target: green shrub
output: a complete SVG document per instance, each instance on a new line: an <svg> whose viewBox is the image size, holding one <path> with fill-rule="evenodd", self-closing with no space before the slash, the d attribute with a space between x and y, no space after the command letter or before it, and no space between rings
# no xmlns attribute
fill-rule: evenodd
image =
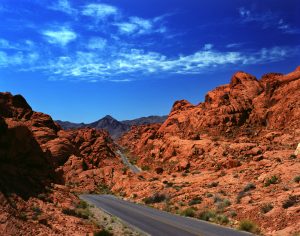
<svg viewBox="0 0 300 236"><path fill-rule="evenodd" d="M190 206L194 205L199 204L202 202L202 198L199 196L194 198L190 201L189 201L188 205Z"/></svg>
<svg viewBox="0 0 300 236"><path fill-rule="evenodd" d="M230 213L231 217L236 217L237 215L236 211L231 211Z"/></svg>
<svg viewBox="0 0 300 236"><path fill-rule="evenodd" d="M261 207L261 211L262 213L266 213L272 210L273 209L273 205L270 203L265 203L267 204L263 204Z"/></svg>
<svg viewBox="0 0 300 236"><path fill-rule="evenodd" d="M88 208L89 205L84 201L82 200L81 199L77 206L77 208L81 208L84 209Z"/></svg>
<svg viewBox="0 0 300 236"><path fill-rule="evenodd" d="M216 217L216 213L213 211L206 210L208 211L204 211L199 214L199 219L206 221L210 221L214 219Z"/></svg>
<svg viewBox="0 0 300 236"><path fill-rule="evenodd" d="M165 195L163 194L161 194L155 193L153 196L147 197L143 199L144 203L147 204L158 203L163 201L167 199Z"/></svg>
<svg viewBox="0 0 300 236"><path fill-rule="evenodd" d="M140 168L144 171L146 171L150 170L150 167L149 166L143 166Z"/></svg>
<svg viewBox="0 0 300 236"><path fill-rule="evenodd" d="M229 222L229 220L227 216L226 215L218 214L214 211L208 210L201 212L198 217L200 219L205 221L209 221L214 222L220 224L228 224Z"/></svg>
<svg viewBox="0 0 300 236"><path fill-rule="evenodd" d="M294 182L299 183L300 181L300 175L295 177L294 178Z"/></svg>
<svg viewBox="0 0 300 236"><path fill-rule="evenodd" d="M185 210L181 212L181 215L188 217L194 217L195 216L195 212L193 208L189 208L185 209Z"/></svg>
<svg viewBox="0 0 300 236"><path fill-rule="evenodd" d="M289 198L284 201L282 205L283 208L286 209L290 207L295 205L298 201L298 197L296 196L290 195Z"/></svg>
<svg viewBox="0 0 300 236"><path fill-rule="evenodd" d="M25 220L29 219L27 218L27 214L23 212L21 212L19 216L21 220L27 221Z"/></svg>
<svg viewBox="0 0 300 236"><path fill-rule="evenodd" d="M222 224L228 224L229 222L229 220L227 216L225 215L217 215L216 218L215 217L217 223Z"/></svg>
<svg viewBox="0 0 300 236"><path fill-rule="evenodd" d="M209 184L206 186L210 188L217 187L219 183L220 182L213 182Z"/></svg>
<svg viewBox="0 0 300 236"><path fill-rule="evenodd" d="M272 184L277 184L279 182L279 178L278 177L274 175L275 176L270 177L272 178L267 178L265 181L264 186L267 187L271 185Z"/></svg>
<svg viewBox="0 0 300 236"><path fill-rule="evenodd" d="M89 206L85 201L81 200L80 201L77 205L75 209L70 209L66 208L62 209L62 213L68 215L74 216L79 218L88 219L89 219L89 217L93 215L90 211Z"/></svg>
<svg viewBox="0 0 300 236"><path fill-rule="evenodd" d="M251 183L249 183L244 187L243 191L246 192L247 192L256 188L255 184Z"/></svg>
<svg viewBox="0 0 300 236"><path fill-rule="evenodd" d="M257 233L259 230L256 224L250 220L244 220L240 221L238 229L244 231L245 231L253 233Z"/></svg>
<svg viewBox="0 0 300 236"><path fill-rule="evenodd" d="M93 233L94 236L113 236L113 234L108 231L104 229L100 231L98 231Z"/></svg>

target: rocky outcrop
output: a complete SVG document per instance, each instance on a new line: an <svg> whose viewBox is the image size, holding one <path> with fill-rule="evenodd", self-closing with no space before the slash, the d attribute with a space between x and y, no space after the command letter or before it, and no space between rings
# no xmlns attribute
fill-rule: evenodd
<svg viewBox="0 0 300 236"><path fill-rule="evenodd" d="M229 84L221 86L207 93L205 101L197 105L193 105L185 100L175 102L167 120L161 125L147 125L134 127L119 139L119 143L128 149L131 156L135 157L137 165L149 170L154 176L148 179L151 183L137 185L130 188L130 195L149 197L149 193L158 192L169 197L168 207L158 203L156 207L163 209L167 208L177 212L194 204L196 198L199 203L195 203L195 214L201 218L205 213L222 214L229 217L231 224L238 224L237 220L251 219L259 225L263 233L267 235L293 235L299 228L300 217L299 210L300 203L299 172L300 165L299 158L294 152L300 140L300 72L299 69L286 75L275 73L266 74L259 80L247 73L238 72L233 75ZM233 211L235 216L231 216Z"/></svg>
<svg viewBox="0 0 300 236"><path fill-rule="evenodd" d="M99 185L105 185L111 182L113 177L121 172L122 165L115 152L116 146L106 131L87 128L67 131L61 129L48 115L33 111L22 96L18 95L14 96L9 93L0 93L0 220L0 231L7 235L37 235L42 232L48 235L64 235L77 233L82 236L92 232L98 228L81 219L63 213L63 207L73 209L80 200L70 191L85 192L95 192ZM69 229L64 229L65 225Z"/></svg>

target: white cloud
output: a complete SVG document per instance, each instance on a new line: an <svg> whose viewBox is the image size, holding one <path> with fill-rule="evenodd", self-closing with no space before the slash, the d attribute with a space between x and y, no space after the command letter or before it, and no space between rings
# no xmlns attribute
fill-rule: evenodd
<svg viewBox="0 0 300 236"><path fill-rule="evenodd" d="M137 30L138 28L138 26L132 23L124 22L122 23L116 23L115 25L119 27L119 29L120 33L125 34L131 34Z"/></svg>
<svg viewBox="0 0 300 236"><path fill-rule="evenodd" d="M0 51L0 69L1 67L18 66L26 66L30 65L31 66L36 63L39 58L39 54L35 52L25 53L20 51L15 53L8 53L4 51Z"/></svg>
<svg viewBox="0 0 300 236"><path fill-rule="evenodd" d="M128 21L124 22L115 23L115 24L118 28L120 33L123 34L127 34L142 35L154 33L165 33L167 30L165 26L160 22L163 17L156 17L152 19L146 19L138 17L130 17Z"/></svg>
<svg viewBox="0 0 300 236"><path fill-rule="evenodd" d="M279 15L273 12L269 11L263 12L264 13L259 13L253 12L243 7L238 9L240 17L241 17L242 23L256 22L256 23L260 24L263 29L270 28L274 28L279 30L287 34L298 34L300 33L300 29L297 28L292 26L279 17Z"/></svg>
<svg viewBox="0 0 300 236"><path fill-rule="evenodd" d="M72 7L69 1L67 0L57 0L57 2L48 8L50 9L63 12L70 15L77 14L77 10L73 8Z"/></svg>
<svg viewBox="0 0 300 236"><path fill-rule="evenodd" d="M107 80L115 82L125 81L146 76L164 74L164 75L177 74L200 74L208 71L212 68L233 64L245 65L271 63L284 60L290 56L299 53L299 48L279 47L267 48L263 48L257 51L248 52L230 51L220 51L207 47L189 55L182 55L175 57L168 57L160 53L136 49L126 50L116 50L110 51L110 55L94 52L88 52L78 51L73 56L56 58L52 60L45 66L35 69L44 71L66 79L76 79L89 81L92 80Z"/></svg>
<svg viewBox="0 0 300 236"><path fill-rule="evenodd" d="M249 17L251 13L250 10L248 10L243 7L241 8L239 8L239 13L241 17Z"/></svg>
<svg viewBox="0 0 300 236"><path fill-rule="evenodd" d="M54 30L46 30L42 32L48 42L52 44L57 44L61 46L65 46L69 43L77 38L77 34L73 31L70 29L66 27L61 27Z"/></svg>
<svg viewBox="0 0 300 236"><path fill-rule="evenodd" d="M116 15L118 14L118 10L116 7L106 4L100 4L92 3L94 4L89 4L84 7L82 11L82 14L86 16L89 16L95 18L96 21L99 21L104 19L110 16Z"/></svg>
<svg viewBox="0 0 300 236"><path fill-rule="evenodd" d="M229 43L231 44L227 44L226 47L227 48L231 49L232 48L239 48L246 43Z"/></svg>
<svg viewBox="0 0 300 236"><path fill-rule="evenodd" d="M29 40L24 40L17 42L12 42L7 40L3 38L0 38L0 49L11 50L27 51L31 51L35 49L35 43L33 41Z"/></svg>
<svg viewBox="0 0 300 236"><path fill-rule="evenodd" d="M205 44L203 48L205 50L211 50L212 49L214 45L212 44Z"/></svg>
<svg viewBox="0 0 300 236"><path fill-rule="evenodd" d="M14 47L9 43L10 42L5 39L0 39L0 47L1 49L5 48L3 49L9 49Z"/></svg>
<svg viewBox="0 0 300 236"><path fill-rule="evenodd" d="M287 23L282 19L281 18L278 22L278 29L285 33L290 34L300 34L300 29L293 27L289 24Z"/></svg>
<svg viewBox="0 0 300 236"><path fill-rule="evenodd" d="M92 50L103 49L105 48L107 44L107 40L103 38L99 37L95 37L90 39L87 45L87 48Z"/></svg>

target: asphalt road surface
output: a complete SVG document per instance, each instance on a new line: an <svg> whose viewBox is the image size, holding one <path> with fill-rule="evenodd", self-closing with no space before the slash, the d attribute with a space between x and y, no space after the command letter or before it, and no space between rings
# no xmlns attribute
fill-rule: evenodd
<svg viewBox="0 0 300 236"><path fill-rule="evenodd" d="M124 164L125 165L133 171L133 173L137 173L141 172L140 169L139 169L134 165L131 164L128 160L126 156L119 150L118 149L117 154L119 154Z"/></svg>
<svg viewBox="0 0 300 236"><path fill-rule="evenodd" d="M240 236L253 235L248 233L239 231L191 218L183 217L154 209L146 206L137 204L119 199L111 195L81 195L80 197L97 207L113 215L118 217L124 221L150 235L157 236L193 236L197 235L202 236Z"/></svg>

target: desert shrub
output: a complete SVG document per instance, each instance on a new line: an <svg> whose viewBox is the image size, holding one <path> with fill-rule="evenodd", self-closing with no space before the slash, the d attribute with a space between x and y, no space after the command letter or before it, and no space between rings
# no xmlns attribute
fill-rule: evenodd
<svg viewBox="0 0 300 236"><path fill-rule="evenodd" d="M243 189L243 190L239 192L236 199L236 203L240 203L241 199L245 196L247 195L245 194L251 190L252 190L256 188L255 184L251 183L248 183Z"/></svg>
<svg viewBox="0 0 300 236"><path fill-rule="evenodd" d="M173 185L173 183L171 182L167 182L166 185L166 187L172 187Z"/></svg>
<svg viewBox="0 0 300 236"><path fill-rule="evenodd" d="M216 213L213 211L205 210L207 211L204 211L200 213L198 218L205 221L210 221L216 217Z"/></svg>
<svg viewBox="0 0 300 236"><path fill-rule="evenodd" d="M271 185L272 184L277 184L279 182L279 178L278 177L274 175L275 176L271 176L271 178L267 178L265 181L264 186L267 187Z"/></svg>
<svg viewBox="0 0 300 236"><path fill-rule="evenodd" d="M282 205L283 208L286 209L295 205L298 201L298 197L293 195L290 195L289 198L284 201Z"/></svg>
<svg viewBox="0 0 300 236"><path fill-rule="evenodd" d="M257 233L259 230L256 224L250 220L244 220L240 221L238 228L240 230L249 232L253 233Z"/></svg>
<svg viewBox="0 0 300 236"><path fill-rule="evenodd" d="M187 208L181 212L181 215L188 217L194 217L195 216L195 212L193 208Z"/></svg>
<svg viewBox="0 0 300 236"><path fill-rule="evenodd" d="M156 181L160 178L156 177L153 177L148 180L151 181L149 182Z"/></svg>
<svg viewBox="0 0 300 236"><path fill-rule="evenodd" d="M25 212L21 212L19 216L21 220L27 221L25 220L27 220L27 214Z"/></svg>
<svg viewBox="0 0 300 236"><path fill-rule="evenodd" d="M227 216L225 215L217 215L215 219L215 223L216 222L220 224L228 224L229 222L229 220Z"/></svg>
<svg viewBox="0 0 300 236"><path fill-rule="evenodd" d="M217 187L219 183L220 182L213 182L209 184L206 186L210 188Z"/></svg>
<svg viewBox="0 0 300 236"><path fill-rule="evenodd" d="M122 169L122 173L125 174L127 173L128 169L128 167L123 167Z"/></svg>
<svg viewBox="0 0 300 236"><path fill-rule="evenodd" d="M143 166L140 168L144 171L146 171L150 170L150 167L146 165L147 166Z"/></svg>
<svg viewBox="0 0 300 236"><path fill-rule="evenodd" d="M214 200L217 206L217 208L219 211L223 211L224 209L225 208L231 205L231 204L230 200L226 199L222 199L218 197L215 197Z"/></svg>
<svg viewBox="0 0 300 236"><path fill-rule="evenodd" d="M261 211L262 213L266 213L272 210L273 209L273 205L270 203L266 203L261 206Z"/></svg>
<svg viewBox="0 0 300 236"><path fill-rule="evenodd" d="M214 222L220 224L228 224L229 222L229 221L228 217L222 214L218 214L214 211L210 210L205 210L199 214L198 218L202 220Z"/></svg>
<svg viewBox="0 0 300 236"><path fill-rule="evenodd" d="M237 215L236 211L231 211L230 213L231 217L236 217Z"/></svg>
<svg viewBox="0 0 300 236"><path fill-rule="evenodd" d="M62 211L63 214L74 216L79 218L88 219L89 219L89 217L93 215L90 211L89 206L85 201L81 200L79 200L81 201L77 204L75 209L63 208Z"/></svg>
<svg viewBox="0 0 300 236"><path fill-rule="evenodd" d="M291 154L289 158L292 160L296 159L298 157L296 155L292 154L292 156Z"/></svg>
<svg viewBox="0 0 300 236"><path fill-rule="evenodd" d="M249 183L244 187L243 191L246 192L247 192L256 188L255 184L251 183Z"/></svg>
<svg viewBox="0 0 300 236"><path fill-rule="evenodd" d="M84 209L88 208L89 205L84 201L82 200L81 199L77 206L77 208L81 208Z"/></svg>
<svg viewBox="0 0 300 236"><path fill-rule="evenodd" d="M94 236L113 236L113 234L108 231L104 229L100 231L98 231L93 233Z"/></svg>
<svg viewBox="0 0 300 236"><path fill-rule="evenodd" d="M98 184L95 192L99 194L112 194L111 190L110 189L106 184L102 183L101 183L99 184Z"/></svg>
<svg viewBox="0 0 300 236"><path fill-rule="evenodd" d="M62 213L68 215L84 219L90 219L88 218L92 215L91 212L87 209L81 209L83 208L76 209L72 209L64 208L63 210L62 208Z"/></svg>
<svg viewBox="0 0 300 236"><path fill-rule="evenodd" d="M160 194L156 193L155 194L149 197L144 198L143 200L145 204L159 203L167 199L165 195L164 194Z"/></svg>
<svg viewBox="0 0 300 236"><path fill-rule="evenodd" d="M294 178L294 182L299 183L300 181L300 175L299 175L295 177Z"/></svg>
<svg viewBox="0 0 300 236"><path fill-rule="evenodd" d="M194 205L199 204L202 202L202 198L199 196L197 197L196 197L189 201L188 205L190 206Z"/></svg>

